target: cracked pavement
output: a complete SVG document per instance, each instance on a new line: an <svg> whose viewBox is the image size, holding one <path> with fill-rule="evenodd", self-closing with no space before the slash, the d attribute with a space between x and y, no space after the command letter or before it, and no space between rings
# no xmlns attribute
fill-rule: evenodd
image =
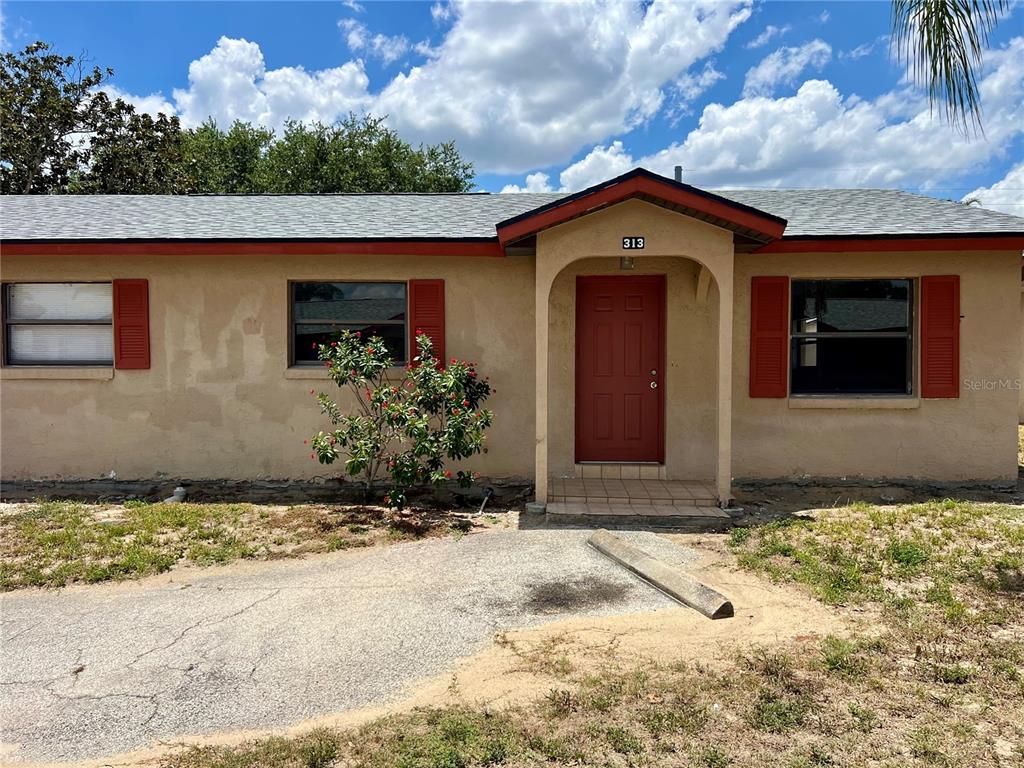
<svg viewBox="0 0 1024 768"><path fill-rule="evenodd" d="M445 672L459 659L482 649L499 630L531 626L574 615L603 615L677 607L671 600L586 546L587 530L512 530L427 540L288 561L243 563L216 569L178 571L136 583L75 587L57 591L21 591L0 595L0 754L7 763L71 761L108 757L190 736L245 729L271 729L348 710L397 701L417 681ZM599 583L615 598L581 608L545 612L529 599L533 589L554 583ZM692 554L651 533L624 534L643 548L679 563L694 559Z"/></svg>

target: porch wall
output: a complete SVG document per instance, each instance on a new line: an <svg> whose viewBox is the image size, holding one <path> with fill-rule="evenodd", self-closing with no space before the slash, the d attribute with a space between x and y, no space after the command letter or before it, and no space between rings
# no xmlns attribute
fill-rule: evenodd
<svg viewBox="0 0 1024 768"><path fill-rule="evenodd" d="M574 468L576 279L578 275L613 274L629 275L666 274L666 370L662 379L665 399L665 465L670 479L715 478L717 441L716 432L717 332L718 294L713 285L705 303L698 303L696 288L700 265L686 259L637 256L633 271L620 271L618 258L595 258L574 262L556 277L550 296L549 365L549 473L554 476L572 476Z"/></svg>
<svg viewBox="0 0 1024 768"><path fill-rule="evenodd" d="M1017 475L1016 447L1019 393L1013 383L1021 377L1021 305L1019 256L1012 253L926 253L881 253L761 254L737 255L735 286L733 472L736 478L844 477L911 478L941 481L1014 481ZM869 399L817 402L827 408L801 408L807 402L794 399L750 399L748 391L751 276L786 275L793 277L917 277L930 274L959 274L961 279L960 398L928 400L913 398L883 407Z"/></svg>

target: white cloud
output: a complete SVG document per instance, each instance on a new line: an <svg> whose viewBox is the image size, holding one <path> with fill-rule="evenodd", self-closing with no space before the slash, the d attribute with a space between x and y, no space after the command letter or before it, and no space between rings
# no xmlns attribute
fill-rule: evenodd
<svg viewBox="0 0 1024 768"><path fill-rule="evenodd" d="M504 193L539 192L550 192L555 190L550 183L550 176L542 172L535 172L537 173L528 174L525 179L525 185L521 187L513 184L506 185L500 192Z"/></svg>
<svg viewBox="0 0 1024 768"><path fill-rule="evenodd" d="M432 6L434 19L451 22L436 47L426 39L412 47L404 36L375 35L359 20L345 18L337 23L350 49L362 57L331 69L308 72L297 66L267 71L258 43L223 36L209 53L190 63L188 88L174 90L173 102L185 125L196 125L211 116L223 124L239 118L278 129L286 119L332 121L353 111L386 115L390 126L412 143L454 140L479 171L520 172L565 161L583 149L644 124L669 103L670 117L722 76L705 60L723 47L733 30L750 16L750 0L696 0L686 3L658 0L649 3L590 0L568 3L505 2L491 4L457 0ZM412 50L427 60L398 74L377 93L371 93L362 58L377 57L388 64Z"/></svg>
<svg viewBox="0 0 1024 768"><path fill-rule="evenodd" d="M793 85L803 71L808 68L820 70L830 60L832 52L831 46L818 38L801 46L780 48L767 56L755 66L748 70L743 87L743 96L770 95L779 84Z"/></svg>
<svg viewBox="0 0 1024 768"><path fill-rule="evenodd" d="M842 59L847 59L856 60L864 57L868 55L873 51L874 45L873 43L865 43L858 46L851 50L845 51L841 51L838 56Z"/></svg>
<svg viewBox="0 0 1024 768"><path fill-rule="evenodd" d="M436 2L431 6L431 15L434 22L439 24L450 20L453 14L451 7L448 3Z"/></svg>
<svg viewBox="0 0 1024 768"><path fill-rule="evenodd" d="M135 107L137 112L149 114L155 117L159 112L169 116L177 114L175 107L160 92L144 96L138 96L124 91L114 85L105 85L102 89L108 96L112 100L120 99Z"/></svg>
<svg viewBox="0 0 1024 768"><path fill-rule="evenodd" d="M614 141L610 145L594 147L585 157L569 166L560 174L558 191L575 191L592 186L631 170L634 165L633 159L625 149L621 141ZM557 191L550 181L550 175L539 172L525 176L525 187L512 184L506 185L501 191L505 193L528 192L544 192Z"/></svg>
<svg viewBox="0 0 1024 768"><path fill-rule="evenodd" d="M560 162L586 146L637 127L658 113L665 99L665 90L693 65L722 47L735 27L750 15L746 1L726 4L712 0L683 3L656 1L648 6L621 2L532 3L453 3L454 21L429 61L398 75L379 95L374 106L407 139L414 142L451 138L483 171L516 172Z"/></svg>
<svg viewBox="0 0 1024 768"><path fill-rule="evenodd" d="M756 37L744 46L748 49L755 49L766 45L775 38L784 35L793 29L789 23L781 27L773 25L769 25Z"/></svg>
<svg viewBox="0 0 1024 768"><path fill-rule="evenodd" d="M364 111L369 105L368 80L361 61L350 61L339 67L309 72L300 67L286 67L267 71L259 45L246 40L222 37L211 52L192 62L189 68L189 88L174 90L173 99L184 126L195 126L212 116L219 124L228 125L237 119L279 129L287 118L303 121L333 122L353 111Z"/></svg>
<svg viewBox="0 0 1024 768"><path fill-rule="evenodd" d="M403 35L390 36L382 34L371 34L366 25L354 19L349 18L338 21L338 26L345 34L347 46L354 53L361 53L378 58L385 64L393 63L407 52L411 48L408 39Z"/></svg>
<svg viewBox="0 0 1024 768"><path fill-rule="evenodd" d="M686 182L705 187L781 186L898 186L928 189L965 176L973 169L1002 156L1013 140L1024 135L1024 36L999 49L986 52L986 71L979 84L985 119L985 140L965 138L931 114L925 97L907 88L885 93L873 100L843 95L827 80L811 80L803 83L795 94L772 99L759 96L740 99L731 105L711 104L704 108L698 126L684 140L649 155L635 158L616 142L609 147L599 146L580 161L566 168L559 177L566 189L573 190L619 174L623 169L641 165L671 178L674 165L684 166ZM1024 181L1011 180L979 193L983 200L997 205L1012 188L1024 188Z"/></svg>
<svg viewBox="0 0 1024 768"><path fill-rule="evenodd" d="M342 0L342 4L354 12L361 13L365 11L365 7L360 3L355 0Z"/></svg>
<svg viewBox="0 0 1024 768"><path fill-rule="evenodd" d="M820 13L818 18L819 22L823 24L827 23L830 19L830 11L825 10Z"/></svg>
<svg viewBox="0 0 1024 768"><path fill-rule="evenodd" d="M889 35L880 35L870 42L861 44L850 50L844 50L839 53L839 58L849 60L857 60L871 54L878 45L887 43L889 39Z"/></svg>
<svg viewBox="0 0 1024 768"><path fill-rule="evenodd" d="M982 207L1010 214L1024 218L1024 160L1011 167L1004 178L987 187L980 187L962 198L964 202L975 200L979 202Z"/></svg>
<svg viewBox="0 0 1024 768"><path fill-rule="evenodd" d="M681 97L688 101L692 101L699 97L703 92L720 80L725 78L725 75L716 69L710 61L698 75L686 73L676 81L675 86Z"/></svg>

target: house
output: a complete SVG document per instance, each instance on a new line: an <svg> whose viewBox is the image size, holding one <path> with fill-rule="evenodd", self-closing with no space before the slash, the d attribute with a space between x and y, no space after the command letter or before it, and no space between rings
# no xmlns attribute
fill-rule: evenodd
<svg viewBox="0 0 1024 768"><path fill-rule="evenodd" d="M306 480L325 474L301 443L324 424L307 391L325 385L325 371L312 360L311 344L345 327L382 335L398 360L408 359L411 328L427 330L442 355L474 360L496 387L488 452L469 463L487 477L531 480L539 500L574 495L572 478L604 478L609 489L633 479L703 482L717 502L729 501L733 479L854 478L1004 485L1015 482L1022 318L1021 277L1024 219L893 190L825 189L706 191L638 169L581 192L513 195L15 196L1 199L3 288L2 477L8 481L71 479Z"/></svg>

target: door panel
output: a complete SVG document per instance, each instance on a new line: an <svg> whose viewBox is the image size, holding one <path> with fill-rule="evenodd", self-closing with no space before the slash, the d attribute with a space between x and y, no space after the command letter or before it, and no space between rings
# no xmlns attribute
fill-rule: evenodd
<svg viewBox="0 0 1024 768"><path fill-rule="evenodd" d="M665 277L661 276L579 276L577 280L576 365L576 461L663 462Z"/></svg>

